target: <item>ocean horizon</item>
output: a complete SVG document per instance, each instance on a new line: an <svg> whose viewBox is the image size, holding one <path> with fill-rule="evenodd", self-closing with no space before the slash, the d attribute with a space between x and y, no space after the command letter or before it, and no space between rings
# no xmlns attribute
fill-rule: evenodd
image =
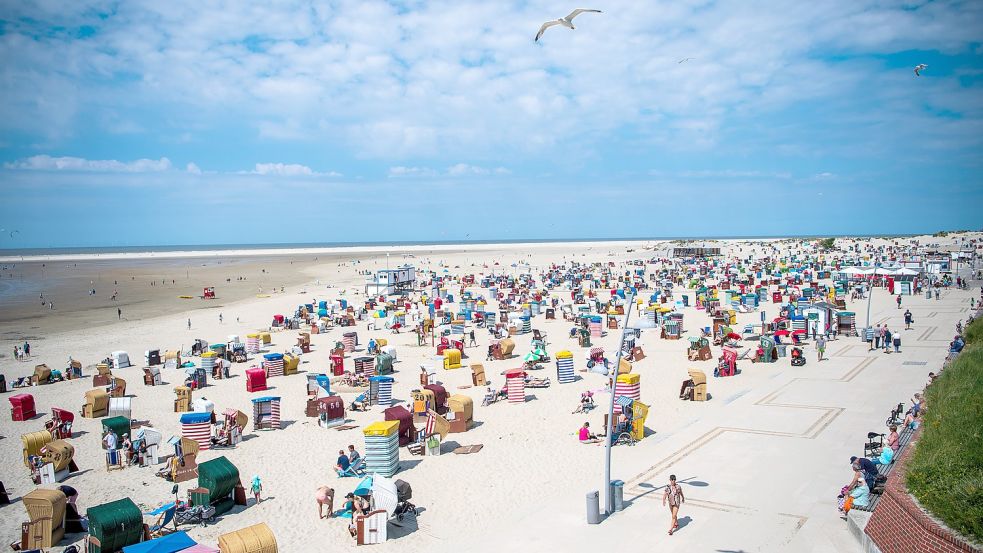
<svg viewBox="0 0 983 553"><path fill-rule="evenodd" d="M530 238L420 241L355 241L331 242L261 243L223 244L179 244L111 246L70 246L35 248L0 248L0 257L29 257L59 255L137 254L179 252L208 252L232 250L280 250L336 248L428 246L456 246L533 243L537 244L593 242L695 241L730 240L818 239L823 238L879 238L916 236L921 233L876 233L872 234L842 234L760 235L683 236L629 237L600 238L592 237L564 238Z"/></svg>

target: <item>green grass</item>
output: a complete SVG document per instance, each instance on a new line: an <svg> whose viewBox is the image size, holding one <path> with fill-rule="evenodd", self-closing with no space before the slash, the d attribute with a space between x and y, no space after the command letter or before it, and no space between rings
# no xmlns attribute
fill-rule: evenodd
<svg viewBox="0 0 983 553"><path fill-rule="evenodd" d="M978 542L983 542L983 319L976 321L966 329L967 345L961 354L926 391L927 408L922 419L923 431L909 462L906 478L908 489L926 509L956 531Z"/></svg>

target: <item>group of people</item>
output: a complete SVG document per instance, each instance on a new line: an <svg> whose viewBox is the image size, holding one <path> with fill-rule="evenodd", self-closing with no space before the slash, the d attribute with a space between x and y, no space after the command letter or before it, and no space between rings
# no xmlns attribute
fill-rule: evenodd
<svg viewBox="0 0 983 553"><path fill-rule="evenodd" d="M18 345L14 345L14 357L19 360L24 359L30 358L31 354L31 347L29 342L25 341L22 347Z"/></svg>
<svg viewBox="0 0 983 553"><path fill-rule="evenodd" d="M901 341L901 335L897 332L892 333L886 324L882 325L879 324L872 328L868 327L866 330L866 340L869 345L869 351L883 349L884 353L891 353L892 344L895 353L900 353ZM910 312L906 314L906 326L910 327Z"/></svg>

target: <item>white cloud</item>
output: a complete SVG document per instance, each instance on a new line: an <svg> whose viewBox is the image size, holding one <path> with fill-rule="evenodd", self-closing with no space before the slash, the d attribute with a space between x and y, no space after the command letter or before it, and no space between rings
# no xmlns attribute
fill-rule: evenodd
<svg viewBox="0 0 983 553"><path fill-rule="evenodd" d="M187 164L186 171L191 174L200 175L202 174L202 171L198 165L192 162Z"/></svg>
<svg viewBox="0 0 983 553"><path fill-rule="evenodd" d="M389 177L458 177L481 176L489 176L493 175L498 176L510 175L511 171L504 167L497 167L493 169L464 163L458 163L446 168L443 172L427 167L413 167L399 166L391 167L388 172Z"/></svg>
<svg viewBox="0 0 983 553"><path fill-rule="evenodd" d="M339 177L343 175L333 171L325 173L317 172L307 166L298 164L270 163L257 163L252 173L260 175L267 175L289 177L312 177L316 176Z"/></svg>
<svg viewBox="0 0 983 553"><path fill-rule="evenodd" d="M172 166L170 159L163 157L157 160L149 159L139 159L129 162L124 162L116 160L92 160L76 157L54 157L47 155L38 155L3 164L6 169L23 170L58 171L122 172L136 173L168 171Z"/></svg>
<svg viewBox="0 0 983 553"><path fill-rule="evenodd" d="M390 167L388 173L389 177L435 177L438 173L433 169L425 167L416 167L396 166L394 167Z"/></svg>
<svg viewBox="0 0 983 553"><path fill-rule="evenodd" d="M741 170L729 170L686 170L673 173L660 170L650 170L648 174L652 176L665 177L673 176L681 178L708 178L725 179L744 178L791 179L792 173L781 171Z"/></svg>

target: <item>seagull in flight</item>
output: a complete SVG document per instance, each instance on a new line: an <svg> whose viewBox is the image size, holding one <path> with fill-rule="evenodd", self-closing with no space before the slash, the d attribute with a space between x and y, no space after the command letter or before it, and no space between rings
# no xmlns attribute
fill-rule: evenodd
<svg viewBox="0 0 983 553"><path fill-rule="evenodd" d="M920 72L924 70L929 66L925 64L919 64L914 68L914 72L916 76L920 76Z"/></svg>
<svg viewBox="0 0 983 553"><path fill-rule="evenodd" d="M688 57L686 58L680 59L677 63L679 64L692 60L696 59L692 57Z"/></svg>
<svg viewBox="0 0 983 553"><path fill-rule="evenodd" d="M570 29L576 29L572 23L574 18L583 13L591 12L594 13L602 13L601 10L576 8L570 14L565 17L550 21L543 24L539 30L535 38L535 42L539 40L547 29L553 26L560 25L564 26Z"/></svg>

